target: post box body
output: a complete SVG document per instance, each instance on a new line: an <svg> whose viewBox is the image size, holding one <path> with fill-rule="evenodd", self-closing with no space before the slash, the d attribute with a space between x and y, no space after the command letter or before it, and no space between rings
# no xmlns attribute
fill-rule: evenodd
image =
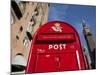
<svg viewBox="0 0 100 75"><path fill-rule="evenodd" d="M81 45L79 36L76 30L69 24L64 22L56 21L51 21L53 22L49 22L40 27L34 35L33 38L31 47L29 55L25 73L33 73L50 72L65 71L74 70L82 70L86 69L85 60L84 62L84 57Z"/></svg>

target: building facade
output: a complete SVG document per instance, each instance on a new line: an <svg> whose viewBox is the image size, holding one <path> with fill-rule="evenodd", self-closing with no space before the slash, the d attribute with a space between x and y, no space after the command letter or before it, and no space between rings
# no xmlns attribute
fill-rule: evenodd
<svg viewBox="0 0 100 75"><path fill-rule="evenodd" d="M94 40L93 37L91 30L90 30L85 21L84 20L82 24L83 26L83 32L87 45L90 58L91 62L91 68L94 69L96 68L96 45Z"/></svg>
<svg viewBox="0 0 100 75"><path fill-rule="evenodd" d="M26 1L12 0L11 3L11 45L12 63L13 65L13 60L15 59L16 55L22 55L25 59L27 61L29 50L30 52L31 42L32 37L37 29L42 25L47 22L48 14L48 3L44 3L34 2Z"/></svg>

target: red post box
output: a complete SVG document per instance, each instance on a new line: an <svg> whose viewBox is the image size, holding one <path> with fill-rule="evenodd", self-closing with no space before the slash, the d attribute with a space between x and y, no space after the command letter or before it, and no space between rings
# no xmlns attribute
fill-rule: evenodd
<svg viewBox="0 0 100 75"><path fill-rule="evenodd" d="M40 27L34 35L33 38L31 47L29 55L27 64L26 69L26 73L30 73L47 72L53 72L60 71L77 70L84 70L86 67L84 58L82 49L79 36L77 32L74 27L73 28L70 24L62 22L56 21L51 21L53 22L49 22Z"/></svg>

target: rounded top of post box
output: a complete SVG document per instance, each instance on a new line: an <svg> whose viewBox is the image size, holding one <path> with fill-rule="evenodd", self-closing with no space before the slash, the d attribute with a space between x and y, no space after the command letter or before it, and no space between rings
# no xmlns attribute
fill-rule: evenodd
<svg viewBox="0 0 100 75"><path fill-rule="evenodd" d="M40 27L38 31L42 33L42 32L45 33L43 32L47 33L49 32L52 33L75 33L76 32L77 33L76 29L70 24L69 24L65 22L59 21L50 21L52 22L48 22Z"/></svg>

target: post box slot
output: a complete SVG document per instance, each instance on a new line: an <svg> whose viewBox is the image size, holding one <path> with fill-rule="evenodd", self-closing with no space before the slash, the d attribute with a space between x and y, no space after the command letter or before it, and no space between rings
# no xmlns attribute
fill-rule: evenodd
<svg viewBox="0 0 100 75"><path fill-rule="evenodd" d="M71 41L69 42L75 41L75 35L72 33L39 33L37 36L37 42L39 42L44 43L42 42L49 43L54 42L58 43L62 42Z"/></svg>

